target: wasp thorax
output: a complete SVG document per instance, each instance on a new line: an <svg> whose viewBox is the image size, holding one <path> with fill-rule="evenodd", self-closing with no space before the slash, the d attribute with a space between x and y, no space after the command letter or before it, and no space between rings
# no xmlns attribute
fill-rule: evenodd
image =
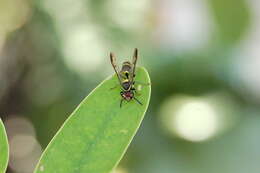
<svg viewBox="0 0 260 173"><path fill-rule="evenodd" d="M122 85L123 89L125 90L129 90L131 87L131 82L128 80L127 80L123 82Z"/></svg>

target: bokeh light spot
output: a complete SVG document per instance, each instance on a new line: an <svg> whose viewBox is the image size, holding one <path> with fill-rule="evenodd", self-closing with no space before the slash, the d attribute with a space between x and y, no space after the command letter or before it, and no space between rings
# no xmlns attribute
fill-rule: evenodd
<svg viewBox="0 0 260 173"><path fill-rule="evenodd" d="M36 138L35 134L35 130L31 122L21 116L18 117L17 115L13 115L5 121L6 128L10 145L10 160L9 165L11 169L18 173L24 173L33 172L33 170L41 154L42 150L42 149L39 143Z"/></svg>
<svg viewBox="0 0 260 173"><path fill-rule="evenodd" d="M101 40L98 35L97 28L91 28L84 25L78 25L71 29L71 31L67 33L64 37L65 43L63 51L64 51L65 62L67 63L70 68L79 73L84 75L88 72L91 72L97 69L102 63L104 58L104 53L103 43Z"/></svg>
<svg viewBox="0 0 260 173"><path fill-rule="evenodd" d="M116 24L123 28L127 30L140 30L142 26L143 27L146 22L147 24L148 12L149 8L150 10L150 4L148 0L141 0L143 1L135 0L129 1L113 0L109 0L107 1L106 2L106 9L107 15L109 15Z"/></svg>
<svg viewBox="0 0 260 173"><path fill-rule="evenodd" d="M210 93L200 96L176 95L169 98L162 104L160 111L160 124L162 128L168 135L172 136L176 136L183 139L190 141L195 142L205 141L215 136L225 132L236 124L239 116L239 108L237 104L230 95L224 92L218 91Z"/></svg>
<svg viewBox="0 0 260 173"><path fill-rule="evenodd" d="M15 115L9 115L10 119L9 117L6 121L5 119L5 127L6 127L9 140L10 140L18 134L26 134L31 136L35 136L35 130L31 122L28 120L22 117L19 117Z"/></svg>
<svg viewBox="0 0 260 173"><path fill-rule="evenodd" d="M259 103L260 101L260 94L259 90L260 86L260 79L259 74L260 60L259 56L260 52L259 48L260 40L260 19L259 21L260 13L260 5L259 1L255 0L248 0L248 4L251 8L252 22L248 29L247 34L237 47L233 64L233 77L238 82L233 84L235 88L239 89L241 94L243 94L245 98L249 100L253 100Z"/></svg>
<svg viewBox="0 0 260 173"><path fill-rule="evenodd" d="M208 7L206 1L199 0L161 0L156 10L158 13L158 22L156 30L155 38L157 43L161 44L161 47L173 49L178 50L192 50L201 48L205 47L208 43L212 35L213 31L213 20Z"/></svg>
<svg viewBox="0 0 260 173"><path fill-rule="evenodd" d="M19 28L24 24L25 24L29 17L31 13L31 9L30 2L29 0L4 0L6 1L1 1L0 10L0 36L2 32L3 33L6 33L11 32Z"/></svg>
<svg viewBox="0 0 260 173"><path fill-rule="evenodd" d="M37 142L33 136L21 134L14 136L10 141L10 145L11 151L10 153L11 157L22 158L26 156L31 153L37 143ZM22 145L22 149L20 148Z"/></svg>
<svg viewBox="0 0 260 173"><path fill-rule="evenodd" d="M217 126L217 119L216 115L214 111L210 105L204 102L200 101L190 101L181 106L177 112L176 112L172 122L178 134L179 135L184 138L191 141L202 141L207 139L212 136L216 132Z"/></svg>

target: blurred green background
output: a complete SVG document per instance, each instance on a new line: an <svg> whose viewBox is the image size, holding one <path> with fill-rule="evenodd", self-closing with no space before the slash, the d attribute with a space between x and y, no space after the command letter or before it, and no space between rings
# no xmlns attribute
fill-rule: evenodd
<svg viewBox="0 0 260 173"><path fill-rule="evenodd" d="M138 65L147 67L152 81L152 99L147 113L142 125L115 173L247 173L260 173L260 48L260 2L256 0L95 0L0 0L0 115L7 129L10 146L10 160L8 173L31 173L41 153L63 122L89 92L104 79L114 73L109 61L109 52L113 51L117 56L118 62L131 58L135 47L139 48L140 54Z"/></svg>

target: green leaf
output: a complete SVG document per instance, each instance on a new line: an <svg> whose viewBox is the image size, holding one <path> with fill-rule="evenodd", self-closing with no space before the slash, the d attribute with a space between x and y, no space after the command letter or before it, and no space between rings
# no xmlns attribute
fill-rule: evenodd
<svg viewBox="0 0 260 173"><path fill-rule="evenodd" d="M143 105L139 105L134 99L129 102L124 101L122 108L120 108L120 86L115 75L104 81L85 98L62 126L45 150L35 170L35 173L109 173L120 161L140 125L146 111L149 103L151 87L148 85L140 87L141 85L136 84L136 88L139 88L139 95L135 96L141 101ZM138 68L137 70L136 81L144 83L151 83L147 72L144 68ZM118 85L117 89L110 89Z"/></svg>
<svg viewBox="0 0 260 173"><path fill-rule="evenodd" d="M8 164L9 154L9 150L7 137L3 122L2 121L0 118L0 173L4 173L6 170Z"/></svg>

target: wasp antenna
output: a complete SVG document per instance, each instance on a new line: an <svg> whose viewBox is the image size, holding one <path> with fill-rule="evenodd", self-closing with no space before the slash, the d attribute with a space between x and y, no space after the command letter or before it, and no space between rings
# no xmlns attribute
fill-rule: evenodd
<svg viewBox="0 0 260 173"><path fill-rule="evenodd" d="M138 57L138 49L136 47L134 50L134 57Z"/></svg>
<svg viewBox="0 0 260 173"><path fill-rule="evenodd" d="M135 75L135 72L136 64L138 57L138 50L139 49L135 48L134 51L132 63L133 64L133 68L132 77L131 75L132 81Z"/></svg>
<svg viewBox="0 0 260 173"><path fill-rule="evenodd" d="M110 59L111 63L117 73L117 70L115 69L116 67L116 60L115 56L111 51L110 54Z"/></svg>
<svg viewBox="0 0 260 173"><path fill-rule="evenodd" d="M115 60L116 61L115 55L111 52L110 53L110 60L116 74L120 84L121 84L121 82L117 68L116 64Z"/></svg>
<svg viewBox="0 0 260 173"><path fill-rule="evenodd" d="M115 60L115 56L113 52L110 52L110 58L112 65L114 64Z"/></svg>

